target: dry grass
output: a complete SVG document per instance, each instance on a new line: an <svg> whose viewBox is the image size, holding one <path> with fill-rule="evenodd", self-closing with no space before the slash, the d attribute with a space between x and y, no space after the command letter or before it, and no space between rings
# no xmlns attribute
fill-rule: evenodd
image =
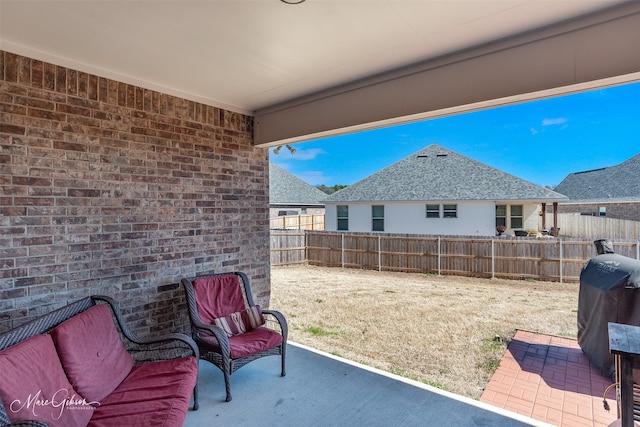
<svg viewBox="0 0 640 427"><path fill-rule="evenodd" d="M478 399L516 330L523 329L546 334L575 337L577 332L576 317L579 285L546 282L479 279L462 277L315 267L272 267L272 290L270 306L284 313L289 323L291 340L349 359L404 376L462 395Z"/></svg>

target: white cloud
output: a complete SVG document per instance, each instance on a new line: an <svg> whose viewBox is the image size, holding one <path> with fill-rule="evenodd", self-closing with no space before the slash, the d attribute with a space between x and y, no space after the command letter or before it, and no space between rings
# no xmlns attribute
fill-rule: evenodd
<svg viewBox="0 0 640 427"><path fill-rule="evenodd" d="M543 126L562 125L566 125L568 120L565 118L559 117L561 118L547 118L543 119L541 125Z"/></svg>
<svg viewBox="0 0 640 427"><path fill-rule="evenodd" d="M292 155L292 159L303 160L311 160L315 159L319 155L327 153L325 151L319 148L313 148L311 149L302 149L298 150Z"/></svg>

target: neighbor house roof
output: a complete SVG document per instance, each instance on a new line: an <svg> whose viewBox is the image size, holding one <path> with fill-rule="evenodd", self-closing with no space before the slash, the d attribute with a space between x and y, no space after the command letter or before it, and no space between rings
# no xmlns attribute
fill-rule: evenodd
<svg viewBox="0 0 640 427"><path fill-rule="evenodd" d="M566 197L549 189L539 186L434 144L395 163L333 194L327 198L327 202L401 201L441 201L486 200L504 201L515 200L527 200L545 202L562 200Z"/></svg>
<svg viewBox="0 0 640 427"><path fill-rule="evenodd" d="M327 194L309 184L280 167L270 162L269 167L269 188L270 204L303 205L323 205L322 200L326 199Z"/></svg>
<svg viewBox="0 0 640 427"><path fill-rule="evenodd" d="M614 166L574 173L568 175L554 190L566 195L572 201L583 200L581 201L596 200L621 200L640 199L640 153L622 163Z"/></svg>

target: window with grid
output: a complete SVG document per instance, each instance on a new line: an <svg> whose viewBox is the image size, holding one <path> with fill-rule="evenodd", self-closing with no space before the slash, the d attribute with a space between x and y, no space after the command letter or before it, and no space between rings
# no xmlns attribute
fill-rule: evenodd
<svg viewBox="0 0 640 427"><path fill-rule="evenodd" d="M496 216L495 222L496 227L501 226L505 227L506 229L507 223L507 206L505 205L496 205L496 212L495 216Z"/></svg>
<svg viewBox="0 0 640 427"><path fill-rule="evenodd" d="M348 206L346 205L338 205L337 208L337 230L344 231L348 231Z"/></svg>
<svg viewBox="0 0 640 427"><path fill-rule="evenodd" d="M457 218L457 205L455 204L444 204L443 207L443 218Z"/></svg>
<svg viewBox="0 0 640 427"><path fill-rule="evenodd" d="M523 228L523 205L510 205L510 216L511 228L514 229Z"/></svg>
<svg viewBox="0 0 640 427"><path fill-rule="evenodd" d="M373 205L372 208L372 231L384 231L384 205Z"/></svg>
<svg viewBox="0 0 640 427"><path fill-rule="evenodd" d="M438 204L427 204L426 207L426 218L439 218L440 216L440 205Z"/></svg>

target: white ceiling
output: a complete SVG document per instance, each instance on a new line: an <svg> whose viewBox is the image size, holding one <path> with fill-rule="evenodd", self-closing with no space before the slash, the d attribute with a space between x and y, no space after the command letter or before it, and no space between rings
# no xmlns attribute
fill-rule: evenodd
<svg viewBox="0 0 640 427"><path fill-rule="evenodd" d="M70 1L0 0L0 49L106 77L240 112L251 114L256 110L380 73L548 25L624 2L619 0L432 0L415 1L393 0L307 0L297 5L288 5L278 0L201 0L111 1L77 0Z"/></svg>

